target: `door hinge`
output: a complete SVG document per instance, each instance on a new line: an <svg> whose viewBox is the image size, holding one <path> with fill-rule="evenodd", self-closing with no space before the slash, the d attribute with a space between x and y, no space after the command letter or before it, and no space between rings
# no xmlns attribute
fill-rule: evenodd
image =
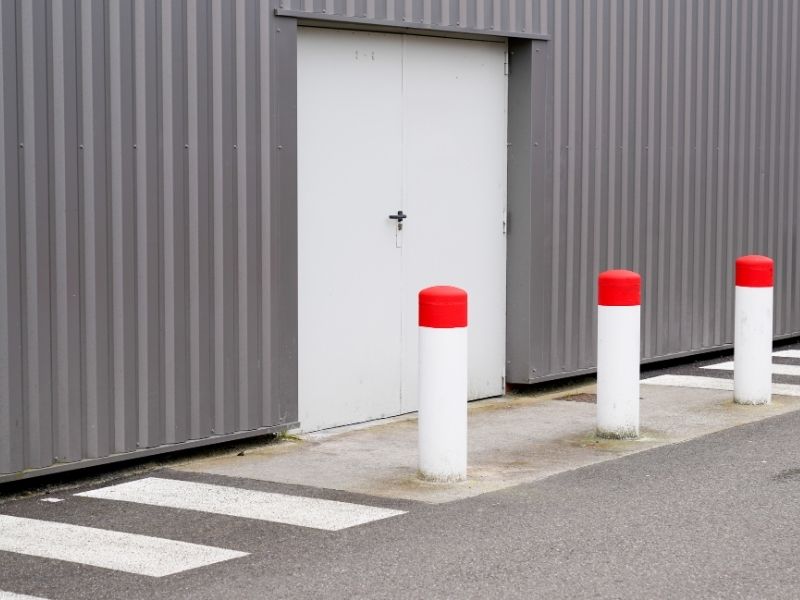
<svg viewBox="0 0 800 600"><path fill-rule="evenodd" d="M503 209L502 216L502 230L503 234L507 234L507 220L508 222L507 215L507 211Z"/></svg>
<svg viewBox="0 0 800 600"><path fill-rule="evenodd" d="M506 51L504 54L504 75L508 76L510 74L509 53Z"/></svg>

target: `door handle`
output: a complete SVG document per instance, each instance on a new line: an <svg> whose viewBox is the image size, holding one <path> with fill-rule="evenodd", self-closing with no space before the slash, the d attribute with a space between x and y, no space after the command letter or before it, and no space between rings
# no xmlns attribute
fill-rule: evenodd
<svg viewBox="0 0 800 600"><path fill-rule="evenodd" d="M398 231L402 231L403 225L403 220L409 216L402 211L403 210L399 210L395 215L389 215L389 219L396 220L397 222L397 227Z"/></svg>

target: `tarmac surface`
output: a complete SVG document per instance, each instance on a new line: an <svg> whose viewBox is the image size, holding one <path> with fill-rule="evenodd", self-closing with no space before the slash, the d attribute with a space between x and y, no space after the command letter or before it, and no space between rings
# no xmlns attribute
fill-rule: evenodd
<svg viewBox="0 0 800 600"><path fill-rule="evenodd" d="M0 553L0 598L16 598L18 593L40 598L379 598L792 598L800 587L800 435L800 412L786 403L782 413L677 443L669 442L630 453L600 452L601 460L528 481L518 477L512 486L465 495L431 496L428 501L269 481L269 459L262 460L262 478L205 472L196 463L115 479L87 481L70 488L0 500L0 517L32 519L137 535L139 539L172 540L235 552L237 556L160 577L6 550ZM361 507L379 516L333 531L289 522L298 515L283 510L281 498L323 499L347 503L339 506L356 515ZM186 494L158 496L152 504L114 499L120 483L131 482L147 489L147 479L170 479L170 488L185 486ZM671 390L711 406L727 406L726 392L717 390ZM203 498L203 511L176 507L192 504L192 490L219 489L225 493ZM74 540L56 540L50 548L27 551L56 554L75 546ZM97 560L123 562L128 548L119 546L109 558L96 548ZM242 496L261 503L259 517L247 518ZM590 403L560 401L569 410L592 410ZM552 400L528 403L530 410L543 410ZM270 510L278 510L287 522L270 521ZM319 438L311 445L324 447L330 440ZM77 494L102 488L94 497ZM7 542L0 523L0 547Z"/></svg>

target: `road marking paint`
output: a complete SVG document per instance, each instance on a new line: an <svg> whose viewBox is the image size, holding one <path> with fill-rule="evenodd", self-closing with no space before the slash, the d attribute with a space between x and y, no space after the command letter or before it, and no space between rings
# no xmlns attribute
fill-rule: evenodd
<svg viewBox="0 0 800 600"><path fill-rule="evenodd" d="M800 359L800 350L784 350L780 351L773 352L773 357L787 358L791 358Z"/></svg>
<svg viewBox="0 0 800 600"><path fill-rule="evenodd" d="M248 555L248 553L184 542L63 523L0 515L0 550L44 558L55 559L154 577L160 577Z"/></svg>
<svg viewBox="0 0 800 600"><path fill-rule="evenodd" d="M789 365L772 363L772 373L778 375L800 376L800 365ZM701 369L733 371L734 369L734 362L725 362L717 364L702 366Z"/></svg>
<svg viewBox="0 0 800 600"><path fill-rule="evenodd" d="M703 369L721 370L732 371L734 370L734 364L733 360L728 362L716 363L717 364L701 366L700 368Z"/></svg>
<svg viewBox="0 0 800 600"><path fill-rule="evenodd" d="M62 502L65 500L59 498L51 497L47 497L45 498L41 498L40 501L50 503L57 503Z"/></svg>
<svg viewBox="0 0 800 600"><path fill-rule="evenodd" d="M686 387L725 390L733 391L733 380L698 376L680 375L674 375L669 374L641 380L641 384L648 385L655 385L679 387Z"/></svg>
<svg viewBox="0 0 800 600"><path fill-rule="evenodd" d="M733 391L734 387L734 380L708 377L683 375L672 375L669 374L641 380L641 384L646 385L655 385L677 387L684 387L710 389ZM795 396L800 397L800 385L796 385L772 383L772 392L775 395L786 396Z"/></svg>
<svg viewBox="0 0 800 600"><path fill-rule="evenodd" d="M43 598L27 595L4 591L0 589L0 600L48 600Z"/></svg>
<svg viewBox="0 0 800 600"><path fill-rule="evenodd" d="M243 489L225 486L160 478L145 478L134 481L77 494L77 496L131 502L155 506L183 509L251 519L275 522L331 531L335 531L403 514L403 511L315 498L302 497Z"/></svg>

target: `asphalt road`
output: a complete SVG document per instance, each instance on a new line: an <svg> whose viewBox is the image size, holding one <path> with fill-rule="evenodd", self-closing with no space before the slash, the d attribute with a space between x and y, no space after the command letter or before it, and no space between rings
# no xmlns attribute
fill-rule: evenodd
<svg viewBox="0 0 800 600"><path fill-rule="evenodd" d="M473 598L794 598L800 594L800 440L800 411L687 442L572 471L532 484L442 505L431 505L213 476L199 476L165 470L151 476L353 502L403 510L405 514L338 531L327 531L213 514L74 496L81 488L57 495L61 502L46 502L35 496L2 504L0 514L142 534L247 552L248 556L157 578L9 552L0 552L0 590L48 598Z"/></svg>

